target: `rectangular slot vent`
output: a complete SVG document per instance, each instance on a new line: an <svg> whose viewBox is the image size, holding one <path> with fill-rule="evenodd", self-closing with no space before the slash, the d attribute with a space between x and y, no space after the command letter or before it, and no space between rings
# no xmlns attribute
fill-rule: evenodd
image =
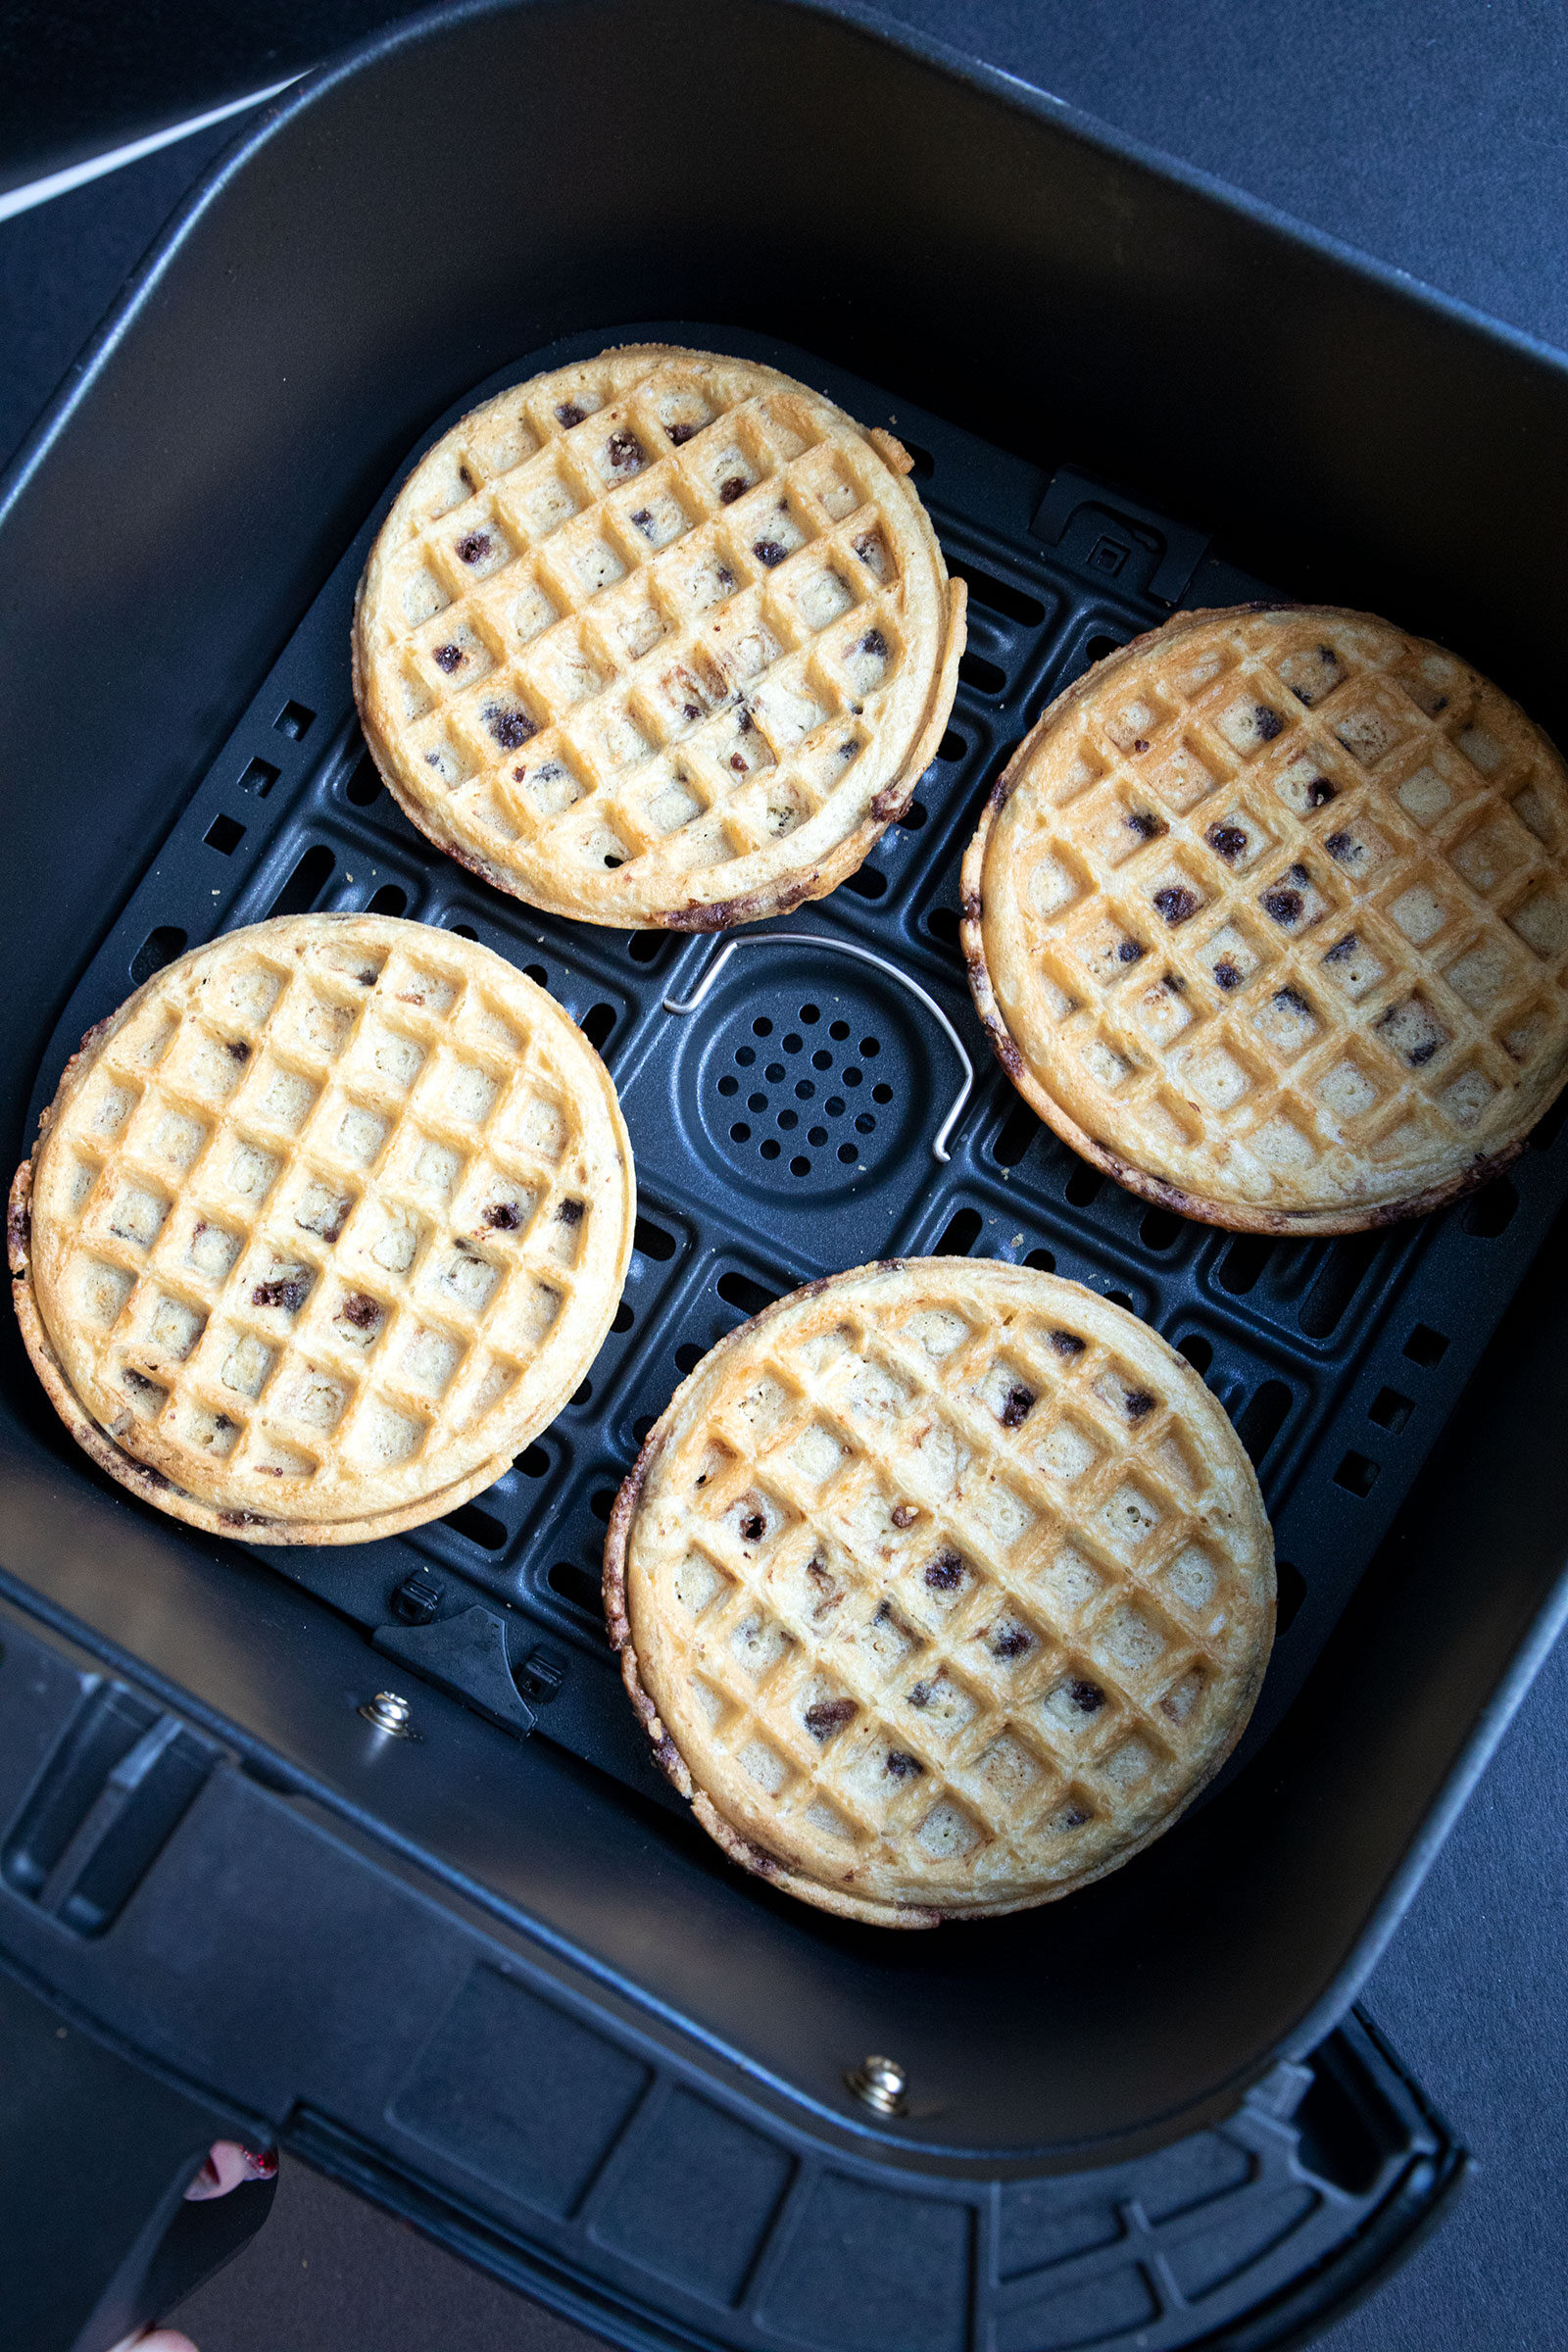
<svg viewBox="0 0 1568 2352"><path fill-rule="evenodd" d="M177 1721L122 1688L111 1685L94 1690L82 1703L0 1853L0 1878L81 1936L98 1936L113 1924L192 1803L212 1769L215 1753Z"/></svg>

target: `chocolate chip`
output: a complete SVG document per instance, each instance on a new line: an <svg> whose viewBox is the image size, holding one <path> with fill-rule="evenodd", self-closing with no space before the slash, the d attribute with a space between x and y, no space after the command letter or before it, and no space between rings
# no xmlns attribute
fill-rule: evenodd
<svg viewBox="0 0 1568 2352"><path fill-rule="evenodd" d="M900 1781L922 1775L925 1768L916 1758L906 1751L891 1749L887 1753L886 1773Z"/></svg>
<svg viewBox="0 0 1568 2352"><path fill-rule="evenodd" d="M1248 847L1248 835L1242 827L1233 824L1217 823L1208 828L1205 838L1212 849L1227 861L1232 861L1242 855Z"/></svg>
<svg viewBox="0 0 1568 2352"><path fill-rule="evenodd" d="M1303 888L1308 885L1310 877L1304 864L1299 861L1295 861L1288 870L1289 879Z"/></svg>
<svg viewBox="0 0 1568 2352"><path fill-rule="evenodd" d="M1152 813L1134 810L1127 813L1125 820L1128 826L1144 840L1155 839L1165 831L1164 825Z"/></svg>
<svg viewBox="0 0 1568 2352"><path fill-rule="evenodd" d="M1439 698L1432 704L1430 714L1436 715L1448 707L1448 698L1445 696Z"/></svg>
<svg viewBox="0 0 1568 2352"><path fill-rule="evenodd" d="M1362 845L1349 833L1342 830L1330 835L1325 841L1324 846L1327 852L1343 864L1359 857L1362 853Z"/></svg>
<svg viewBox="0 0 1568 2352"><path fill-rule="evenodd" d="M740 1522L740 1534L746 1543L757 1543L765 1531L765 1518L760 1513L753 1513Z"/></svg>
<svg viewBox="0 0 1568 2352"><path fill-rule="evenodd" d="M1065 1358L1073 1359L1085 1352L1087 1343L1080 1336L1062 1329L1054 1329L1050 1335L1050 1342L1054 1349Z"/></svg>
<svg viewBox="0 0 1568 2352"><path fill-rule="evenodd" d="M755 725L753 714L748 709L742 708L739 713L737 723L737 731L743 735L754 731Z"/></svg>
<svg viewBox="0 0 1568 2352"><path fill-rule="evenodd" d="M1303 910L1304 902L1298 890L1276 888L1263 894L1261 901L1264 909L1278 924L1289 925L1298 920Z"/></svg>
<svg viewBox="0 0 1568 2352"><path fill-rule="evenodd" d="M135 1394L150 1397L163 1396L166 1393L161 1387L130 1367L124 1367L122 1376L123 1384Z"/></svg>
<svg viewBox="0 0 1568 2352"><path fill-rule="evenodd" d="M1155 1407L1156 1399L1151 1393L1141 1390L1125 1392L1124 1404L1129 1420L1136 1422L1144 1417Z"/></svg>
<svg viewBox="0 0 1568 2352"><path fill-rule="evenodd" d="M1017 1385L1010 1390L1000 1411L999 1418L1003 1427L1011 1430L1020 1426L1031 1410L1036 1400L1035 1394L1025 1386Z"/></svg>
<svg viewBox="0 0 1568 2352"><path fill-rule="evenodd" d="M1182 886L1174 885L1161 888L1152 894L1152 905L1172 928L1189 919L1198 909L1200 902L1196 894Z"/></svg>
<svg viewBox="0 0 1568 2352"><path fill-rule="evenodd" d="M679 447L691 439L699 428L690 422L679 421L666 427L667 437L674 446Z"/></svg>
<svg viewBox="0 0 1568 2352"><path fill-rule="evenodd" d="M904 1529L913 1524L919 1515L918 1506L906 1502L900 1502L891 1507L890 1518L895 1528Z"/></svg>
<svg viewBox="0 0 1568 2352"><path fill-rule="evenodd" d="M720 565L717 569L715 576L720 589L726 593L735 587L735 575L726 565Z"/></svg>
<svg viewBox="0 0 1568 2352"><path fill-rule="evenodd" d="M1131 939L1124 939L1119 945L1117 951L1118 961L1126 964L1134 962L1142 957L1146 951L1142 945Z"/></svg>
<svg viewBox="0 0 1568 2352"><path fill-rule="evenodd" d="M702 715L701 707L696 704L688 702L683 707L683 716L688 722L697 720Z"/></svg>
<svg viewBox="0 0 1568 2352"><path fill-rule="evenodd" d="M1257 733L1265 743L1274 740L1282 730L1284 721L1280 714L1271 708L1258 703L1254 708L1253 718Z"/></svg>
<svg viewBox="0 0 1568 2352"><path fill-rule="evenodd" d="M1151 749L1148 739L1140 737L1135 740L1133 747L1135 754L1145 754Z"/></svg>
<svg viewBox="0 0 1568 2352"><path fill-rule="evenodd" d="M458 542L456 552L464 563L471 565L483 560L491 553L492 543L488 533L480 531L468 533Z"/></svg>
<svg viewBox="0 0 1568 2352"><path fill-rule="evenodd" d="M779 543L773 540L763 539L754 544L753 553L757 560L765 566L771 568L784 561L787 550Z"/></svg>
<svg viewBox="0 0 1568 2352"><path fill-rule="evenodd" d="M373 988L379 975L376 970L369 968L364 968L357 975L360 985Z"/></svg>
<svg viewBox="0 0 1568 2352"><path fill-rule="evenodd" d="M566 1199L559 1202L556 1212L557 1221L573 1228L580 1223L584 1213L584 1204L580 1200Z"/></svg>
<svg viewBox="0 0 1568 2352"><path fill-rule="evenodd" d="M612 468L618 472L627 472L638 469L645 462L645 452L637 436L630 429L622 428L611 434L606 446L606 454Z"/></svg>
<svg viewBox="0 0 1568 2352"><path fill-rule="evenodd" d="M858 749L857 743L852 739L841 743L838 748L840 758L847 761L854 758Z"/></svg>
<svg viewBox="0 0 1568 2352"><path fill-rule="evenodd" d="M962 1579L962 1563L958 1555L951 1550L944 1550L929 1561L924 1570L924 1580L929 1589L948 1592L956 1589Z"/></svg>
<svg viewBox="0 0 1568 2352"><path fill-rule="evenodd" d="M842 1589L836 1585L819 1557L814 1557L807 1566L805 1573L819 1595L812 1614L819 1618L835 1605L842 1596Z"/></svg>
<svg viewBox="0 0 1568 2352"><path fill-rule="evenodd" d="M1243 976L1240 970L1228 960L1222 960L1214 966L1214 976L1220 988L1228 993L1241 985Z"/></svg>
<svg viewBox="0 0 1568 2352"><path fill-rule="evenodd" d="M1338 963L1348 960L1355 951L1358 944L1357 935L1352 932L1345 936L1328 951L1324 957L1324 963Z"/></svg>
<svg viewBox="0 0 1568 2352"><path fill-rule="evenodd" d="M1076 1710L1088 1716L1098 1712L1104 1702L1105 1694L1102 1688L1092 1681L1084 1678L1076 1678L1067 1686L1067 1697Z"/></svg>
<svg viewBox="0 0 1568 2352"><path fill-rule="evenodd" d="M367 1330L373 1328L380 1316L380 1309L376 1300L368 1294L354 1293L345 1298L341 1310L342 1317L356 1329Z"/></svg>
<svg viewBox="0 0 1568 2352"><path fill-rule="evenodd" d="M1317 777L1306 786L1306 793L1309 806L1315 808L1326 805L1336 797L1336 788L1327 778Z"/></svg>
<svg viewBox="0 0 1568 2352"><path fill-rule="evenodd" d="M275 1306L295 1314L303 1304L311 1287L311 1277L302 1271L284 1278L275 1279L256 1286L252 1294L252 1303L257 1306Z"/></svg>
<svg viewBox="0 0 1568 2352"><path fill-rule="evenodd" d="M1073 1830L1085 1825L1092 1817L1090 1813L1075 1803L1071 1803L1061 1817L1061 1827L1066 1830Z"/></svg>
<svg viewBox="0 0 1568 2352"><path fill-rule="evenodd" d="M652 537L654 529L654 518L651 509L644 507L631 514L630 519L634 526L648 536Z"/></svg>
<svg viewBox="0 0 1568 2352"><path fill-rule="evenodd" d="M220 1412L215 1416L214 1429L215 1435L225 1435L238 1425L228 1416L224 1413Z"/></svg>
<svg viewBox="0 0 1568 2352"><path fill-rule="evenodd" d="M491 735L501 748L510 751L517 750L537 732L535 725L523 710L492 705L485 710L484 715Z"/></svg>
<svg viewBox="0 0 1568 2352"><path fill-rule="evenodd" d="M862 638L860 649L866 655L879 660L886 660L889 650L886 638L880 630L873 628Z"/></svg>
<svg viewBox="0 0 1568 2352"><path fill-rule="evenodd" d="M1172 993L1179 995L1185 992L1187 984L1185 980L1175 973L1168 971L1163 975L1163 986Z"/></svg>
<svg viewBox="0 0 1568 2352"><path fill-rule="evenodd" d="M475 487L472 475L465 463L459 466L459 478L471 493Z"/></svg>
<svg viewBox="0 0 1568 2352"><path fill-rule="evenodd" d="M453 642L434 649L433 658L440 669L446 674L451 675L465 659L462 649Z"/></svg>
<svg viewBox="0 0 1568 2352"><path fill-rule="evenodd" d="M743 475L734 475L729 477L719 487L720 502L726 505L734 503L750 486Z"/></svg>
<svg viewBox="0 0 1568 2352"><path fill-rule="evenodd" d="M1411 1067L1422 1067L1438 1053L1440 1040L1432 1039L1424 1042L1410 1050L1405 1057Z"/></svg>
<svg viewBox="0 0 1568 2352"><path fill-rule="evenodd" d="M569 401L558 405L556 411L557 417L563 427L569 429L584 421L586 413L574 402Z"/></svg>
<svg viewBox="0 0 1568 2352"><path fill-rule="evenodd" d="M804 1717L805 1726L818 1741L826 1741L853 1720L858 1711L856 1702L847 1696L833 1700L817 1702L807 1708Z"/></svg>
<svg viewBox="0 0 1568 2352"><path fill-rule="evenodd" d="M239 1040L225 1041L224 1051L237 1062L243 1063L249 1059L252 1049L248 1043Z"/></svg>
<svg viewBox="0 0 1568 2352"><path fill-rule="evenodd" d="M1022 1626L1010 1625L1001 1630L990 1643L992 1653L1000 1660L1007 1661L1019 1657L1033 1646L1032 1638Z"/></svg>
<svg viewBox="0 0 1568 2352"><path fill-rule="evenodd" d="M907 1694L907 1703L918 1708L924 1708L928 1703L933 1693L932 1685L920 1680L911 1688Z"/></svg>
<svg viewBox="0 0 1568 2352"><path fill-rule="evenodd" d="M1284 986L1276 991L1273 998L1274 1004L1283 1010L1301 1017L1311 1018L1311 1006L1294 987Z"/></svg>
<svg viewBox="0 0 1568 2352"><path fill-rule="evenodd" d="M749 773L748 763L742 755L737 753L730 756L728 763L733 771L742 775Z"/></svg>

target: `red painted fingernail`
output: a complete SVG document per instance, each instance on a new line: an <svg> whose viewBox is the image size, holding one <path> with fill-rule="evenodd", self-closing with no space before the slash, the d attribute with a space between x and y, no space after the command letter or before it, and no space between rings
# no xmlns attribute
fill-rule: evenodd
<svg viewBox="0 0 1568 2352"><path fill-rule="evenodd" d="M275 2149L268 2149L257 2153L246 2149L244 2155L260 2180L270 2180L275 2176L278 2168L278 2161Z"/></svg>

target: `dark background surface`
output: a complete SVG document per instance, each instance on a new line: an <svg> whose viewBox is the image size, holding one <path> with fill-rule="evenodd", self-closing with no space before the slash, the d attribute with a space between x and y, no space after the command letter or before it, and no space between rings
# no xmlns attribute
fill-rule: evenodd
<svg viewBox="0 0 1568 2352"><path fill-rule="evenodd" d="M1540 339L1568 351L1568 14L1550 0L1325 0L1285 10L1234 0L902 0L897 19L1048 89L1142 139ZM1568 1860L1559 1794L1568 1783L1568 1653L1560 1648L1545 1668L1370 1984L1366 2005L1479 2160L1475 2180L1445 2227L1372 2302L1322 2340L1346 2352L1568 2352ZM16 185L281 78L407 11L360 0L266 5L13 1L0 7L0 188ZM353 2198L289 2164L264 2234L179 2316L205 2352L566 2352L591 2340L466 2269ZM205 165L245 125L242 116L0 224L0 462L21 442L136 260ZM933 172L961 170L961 159L932 157Z"/></svg>

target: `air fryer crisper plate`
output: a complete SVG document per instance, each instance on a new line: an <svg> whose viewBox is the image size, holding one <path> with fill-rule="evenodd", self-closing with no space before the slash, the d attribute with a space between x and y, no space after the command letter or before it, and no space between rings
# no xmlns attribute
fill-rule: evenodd
<svg viewBox="0 0 1568 2352"><path fill-rule="evenodd" d="M572 926L493 893L430 848L392 806L362 747L348 680L353 588L395 483L349 548L192 799L71 999L40 1069L28 1132L81 1035L164 961L220 930L311 906L405 913L480 938L550 988L607 1055L633 1138L642 1208L626 1297L601 1357L564 1414L484 1495L409 1537L352 1550L258 1554L374 1631L380 1646L520 1732L531 1728L665 1803L606 1645L597 1591L602 1537L616 1485L678 1379L725 1329L803 1280L882 1255L973 1252L1055 1269L1132 1306L1180 1348L1224 1402L1259 1471L1281 1559L1279 1641L1261 1699L1227 1781L1279 1723L1402 1500L1568 1188L1568 1147L1553 1116L1505 1178L1428 1222L1331 1242L1269 1242L1189 1224L1121 1193L1049 1136L996 1068L973 1016L957 951L957 869L985 790L1045 704L1101 654L1183 607L1237 603L1268 591L1209 554L1203 537L1064 466L1046 473L808 353L712 325L662 322L576 335L535 352L477 385L431 426L421 450L471 405L529 375L624 340L675 341L765 359L821 389L864 424L891 424L909 448L949 564L970 586L969 643L951 727L910 807L847 885L785 922L740 934L744 954L711 939Z"/></svg>

